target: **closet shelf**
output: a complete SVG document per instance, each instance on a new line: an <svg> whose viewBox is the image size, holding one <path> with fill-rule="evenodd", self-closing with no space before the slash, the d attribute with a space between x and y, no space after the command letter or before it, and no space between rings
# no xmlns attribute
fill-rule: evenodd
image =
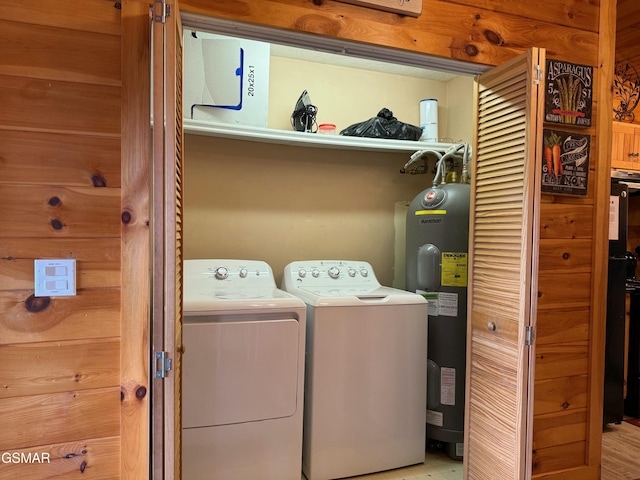
<svg viewBox="0 0 640 480"><path fill-rule="evenodd" d="M445 149L452 145L448 143L430 143L418 141L392 140L334 135L330 135L273 129L233 124L226 124L184 119L184 133L189 134L228 138L267 143L274 143L295 146L352 150L387 152L413 152L425 149Z"/></svg>

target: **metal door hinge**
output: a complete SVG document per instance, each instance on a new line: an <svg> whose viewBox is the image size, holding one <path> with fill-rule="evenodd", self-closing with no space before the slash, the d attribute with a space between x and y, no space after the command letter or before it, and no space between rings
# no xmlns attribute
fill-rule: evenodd
<svg viewBox="0 0 640 480"><path fill-rule="evenodd" d="M155 378L165 378L168 376L168 372L171 371L172 365L172 360L168 357L168 353L164 351L160 352L155 352Z"/></svg>
<svg viewBox="0 0 640 480"><path fill-rule="evenodd" d="M534 68L534 83L537 85L541 83L543 79L542 76L543 76L543 72L541 67L539 66L541 65L535 65Z"/></svg>
<svg viewBox="0 0 640 480"><path fill-rule="evenodd" d="M155 22L164 24L166 22L166 18L171 15L171 6L166 4L166 0L154 0L153 7L153 18Z"/></svg>
<svg viewBox="0 0 640 480"><path fill-rule="evenodd" d="M527 326L525 329L525 345L527 346L531 346L535 338L535 332L531 326Z"/></svg>

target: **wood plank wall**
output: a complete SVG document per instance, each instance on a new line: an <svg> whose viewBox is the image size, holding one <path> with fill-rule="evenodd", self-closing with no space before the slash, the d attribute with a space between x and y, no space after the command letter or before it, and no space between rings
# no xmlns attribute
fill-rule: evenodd
<svg viewBox="0 0 640 480"><path fill-rule="evenodd" d="M121 425L120 418L121 286L121 17L116 2L101 0L1 0L0 5L0 192L2 227L0 231L0 421L0 451L49 455L50 463L0 463L0 479L72 478L120 479ZM34 297L34 258L69 258L77 261L77 295L72 297Z"/></svg>
<svg viewBox="0 0 640 480"><path fill-rule="evenodd" d="M533 478L597 479L600 454L599 446L601 425L597 425L601 407L598 398L600 377L598 359L601 352L604 298L596 292L603 266L595 262L605 239L594 231L601 202L607 203L608 194L602 187L596 188L599 179L609 177L608 159L598 159L602 143L608 145L610 133L599 136L600 129L597 123L591 128L579 131L591 135L592 145L588 196L584 198L543 195L540 211L541 236L540 241L537 356L536 361ZM610 47L613 41L612 34L599 38L601 9L610 9L613 4L610 0L537 0L505 2L492 0L423 0L422 14L418 19L328 0L265 0L258 2L247 0L182 0L181 11L238 21L392 47L490 65L498 65L533 46L546 48L546 57L595 66L594 92L607 90L607 75L600 71L600 42ZM594 118L598 118L598 108L611 108L597 104L607 95L596 95L594 101Z"/></svg>
<svg viewBox="0 0 640 480"><path fill-rule="evenodd" d="M622 62L631 64L636 70L640 75L640 48L637 47L640 42L640 3L636 0L617 0L617 21L615 58L616 62ZM635 116L632 123L640 124L640 108L636 107L633 112ZM620 98L614 97L614 107L619 107Z"/></svg>
<svg viewBox="0 0 640 480"><path fill-rule="evenodd" d="M150 94L150 29L149 6L147 2L135 0L124 0L117 3L121 7L122 104L121 139L121 165L122 177L121 200L121 268L122 276L120 377L121 393L121 453L120 471L122 479L141 480L149 478L150 458L150 409L151 405L150 364L150 294L152 279L150 273L150 208L151 135L149 121L151 117Z"/></svg>
<svg viewBox="0 0 640 480"><path fill-rule="evenodd" d="M624 61L630 63L640 70L640 49L638 49L638 42L640 39L640 3L635 0L617 0L617 18L616 41L616 52L615 56L616 62Z"/></svg>
<svg viewBox="0 0 640 480"><path fill-rule="evenodd" d="M0 464L0 478L40 478L54 473L65 478L121 478L121 464L136 468L143 479L148 466L143 449L121 448L120 432L142 440L146 429L144 413L130 396L146 388L144 374L148 361L142 350L121 352L121 298L133 291L143 303L133 260L120 260L124 248L133 256L133 243L123 244L121 200L136 214L136 227L144 225L145 196L134 196L136 176L132 174L130 196L121 191L121 168L136 167L132 162L121 165L121 109L122 103L120 2L101 0L0 0L0 202L4 227L0 231L0 412L0 451L51 453L52 464ZM506 2L491 0L423 0L423 15L417 19L327 0L183 0L184 11L410 50L495 66L532 46L547 48L547 57L598 66L600 8L613 0L537 0ZM539 329L539 372L535 387L552 395L536 402L534 474L546 478L576 464L575 473L598 462L589 448L593 413L593 333L600 321L594 314L594 269L585 259L597 249L592 221L602 194L593 188L586 199L544 198L541 214L541 287ZM66 298L37 299L33 297L33 262L34 258L75 258L78 263L78 296ZM591 185L608 168L592 154ZM132 373L121 393L120 357ZM131 399L132 416L121 415L121 397ZM140 321L141 309L129 309L127 322ZM602 140L592 128L593 153ZM138 229L127 238L140 242L145 237ZM144 52L142 37L128 44ZM564 368L564 379L549 372ZM561 478L592 478L574 473Z"/></svg>

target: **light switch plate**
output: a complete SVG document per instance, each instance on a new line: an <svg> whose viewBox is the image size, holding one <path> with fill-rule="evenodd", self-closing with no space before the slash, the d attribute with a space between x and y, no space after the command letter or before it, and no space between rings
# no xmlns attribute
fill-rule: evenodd
<svg viewBox="0 0 640 480"><path fill-rule="evenodd" d="M45 260L35 260L34 268L35 286L35 297L52 296L76 296L76 261L73 259L47 259Z"/></svg>

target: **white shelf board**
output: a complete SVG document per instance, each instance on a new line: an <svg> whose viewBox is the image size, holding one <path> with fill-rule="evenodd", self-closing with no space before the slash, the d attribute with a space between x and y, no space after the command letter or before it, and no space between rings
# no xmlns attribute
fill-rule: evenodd
<svg viewBox="0 0 640 480"><path fill-rule="evenodd" d="M394 140L333 135L300 132L232 124L227 124L185 119L184 124L184 132L188 134L200 135L286 145L307 147L386 152L414 152L425 149L445 150L453 144L446 143L430 143L418 141Z"/></svg>

